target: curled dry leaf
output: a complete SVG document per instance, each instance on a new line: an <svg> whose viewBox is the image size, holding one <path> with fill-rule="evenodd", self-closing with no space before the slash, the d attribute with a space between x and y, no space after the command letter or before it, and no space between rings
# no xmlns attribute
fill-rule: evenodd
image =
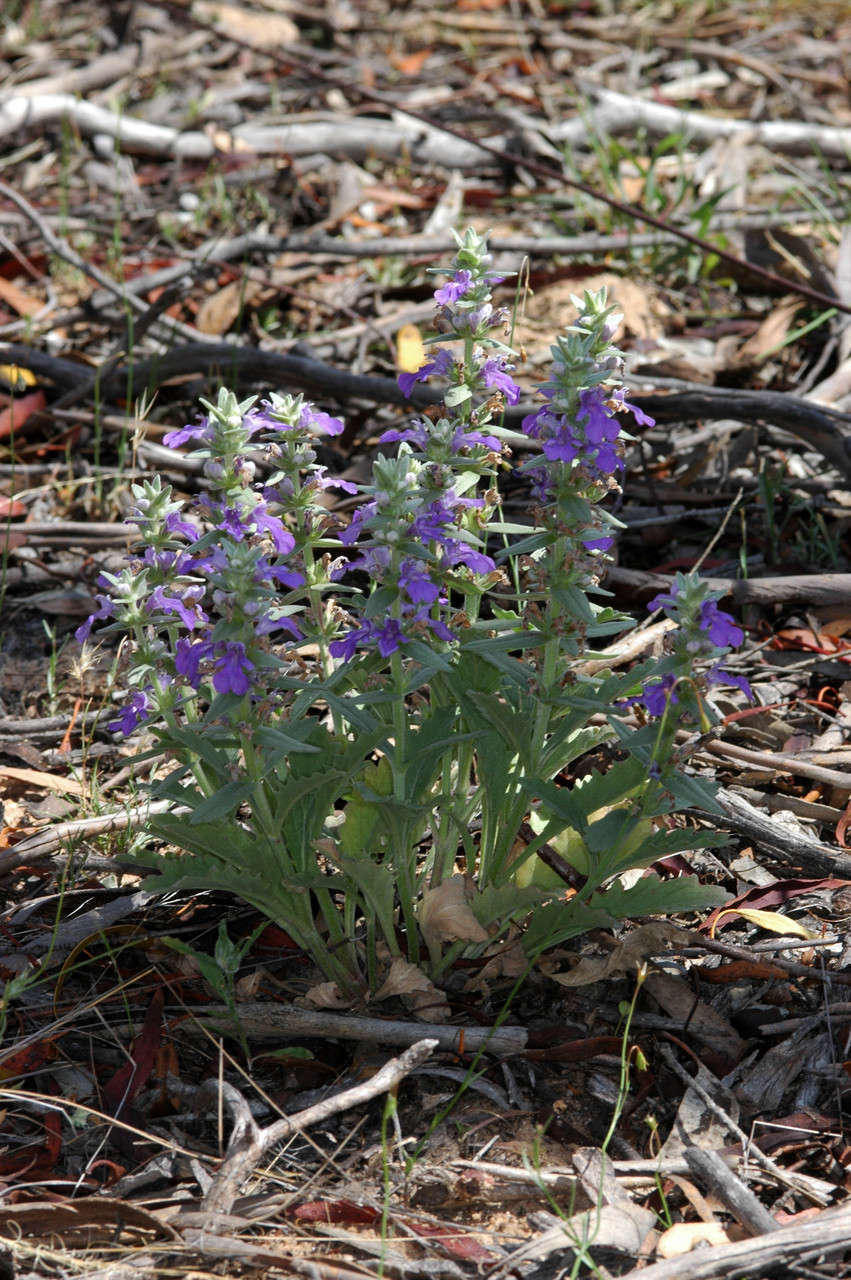
<svg viewBox="0 0 851 1280"><path fill-rule="evenodd" d="M658 1241L656 1251L658 1257L668 1259L688 1253L701 1244L716 1246L731 1243L731 1237L720 1223L692 1222L694 1223L677 1223L662 1234Z"/></svg>
<svg viewBox="0 0 851 1280"><path fill-rule="evenodd" d="M345 996L334 981L326 981L311 988L295 1002L303 1007L315 1009L351 1009L356 1002L354 998Z"/></svg>
<svg viewBox="0 0 851 1280"><path fill-rule="evenodd" d="M484 942L490 937L471 911L470 900L473 891L467 877L454 874L435 888L424 891L419 913L420 928L430 950L437 948L441 943L457 941Z"/></svg>
<svg viewBox="0 0 851 1280"><path fill-rule="evenodd" d="M666 952L669 945L683 946L693 942L692 936L688 931L666 922L660 921L641 926L630 933L615 949L605 956L583 958L567 973L553 973L549 975L555 982L568 987L587 985L610 977L631 974L652 955Z"/></svg>
<svg viewBox="0 0 851 1280"><path fill-rule="evenodd" d="M400 956L393 959L386 978L376 993L374 999L381 1000L399 995L414 1015L430 1022L442 1023L449 1020L450 1008L445 994L438 990L423 971Z"/></svg>
<svg viewBox="0 0 851 1280"><path fill-rule="evenodd" d="M465 984L464 991L487 989L489 983L501 978L516 979L530 967L530 963L521 943L519 931L512 927L507 940L495 942L485 950L482 958L484 962L481 968L473 972Z"/></svg>

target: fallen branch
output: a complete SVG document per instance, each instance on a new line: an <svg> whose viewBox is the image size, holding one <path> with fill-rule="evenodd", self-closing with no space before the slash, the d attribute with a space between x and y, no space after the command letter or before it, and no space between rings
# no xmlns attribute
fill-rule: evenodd
<svg viewBox="0 0 851 1280"><path fill-rule="evenodd" d="M750 578L738 580L709 577L702 578L712 591L722 593L738 604L755 603L766 605L801 603L811 606L846 604L851 594L851 573L826 573L814 575L790 575L783 577ZM608 566L604 585L624 589L640 600L670 589L674 580L673 575L626 569L619 566Z"/></svg>
<svg viewBox="0 0 851 1280"><path fill-rule="evenodd" d="M396 1089L403 1079L424 1062L438 1045L435 1039L420 1039L397 1058L390 1060L370 1079L330 1097L290 1117L286 1117L262 1129L257 1126L246 1101L234 1087L218 1081L208 1081L203 1087L206 1092L220 1090L234 1118L234 1126L225 1159L204 1198L204 1212L208 1215L229 1213L241 1188L253 1169L273 1146L295 1133Z"/></svg>
<svg viewBox="0 0 851 1280"><path fill-rule="evenodd" d="M28 865L41 860L58 851L65 842L143 826L148 817L154 814L169 812L176 813L187 811L174 809L172 800L152 802L116 812L56 824L25 838L9 849L0 852L0 875L5 875L22 865Z"/></svg>
<svg viewBox="0 0 851 1280"><path fill-rule="evenodd" d="M633 133L640 126L653 133L664 135L684 133L694 142L739 137L763 146L771 153L794 154L820 154L845 160L851 150L851 128L794 121L769 120L765 121L736 120L695 111L689 111L606 89L583 78L577 78L578 87L596 101L594 120L600 130L611 133ZM555 143L587 140L587 122L582 119L569 121L547 129L547 136Z"/></svg>
<svg viewBox="0 0 851 1280"><path fill-rule="evenodd" d="M154 124L83 101L69 93L34 95L17 93L0 99L0 139L24 130L42 130L47 126L66 121L84 135L105 134L115 139L123 151L158 156L172 156L187 159L210 159L215 153L214 143L204 134L196 131L182 132L171 127Z"/></svg>
<svg viewBox="0 0 851 1280"><path fill-rule="evenodd" d="M426 1036L442 1051L453 1052L485 1050L496 1055L508 1055L522 1052L527 1044L528 1035L525 1028L517 1026L487 1027L462 1027L413 1021L389 1020L352 1014L312 1010L289 1004L246 1002L236 1004L236 1012L242 1032L250 1039L275 1040L292 1035L333 1038L398 1045L413 1045ZM218 1006L200 1006L192 1010L194 1018L202 1027L221 1032L233 1030L233 1015L228 1009ZM190 1021L184 1029L190 1032L193 1025Z"/></svg>

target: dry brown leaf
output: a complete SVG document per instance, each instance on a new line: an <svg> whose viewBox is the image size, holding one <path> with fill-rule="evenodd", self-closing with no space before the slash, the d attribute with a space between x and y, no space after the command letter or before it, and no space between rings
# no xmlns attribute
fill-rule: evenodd
<svg viewBox="0 0 851 1280"><path fill-rule="evenodd" d="M775 353L788 334L795 316L804 304L803 299L796 295L788 295L780 300L769 312L756 331L739 349L736 355L736 363L747 364L759 363Z"/></svg>
<svg viewBox="0 0 851 1280"><path fill-rule="evenodd" d="M582 279L560 280L540 288L526 301L525 314L529 320L542 320L551 330L554 326L559 330L576 321L577 312L570 295L581 297L584 291L598 291L605 286L609 303L615 305L624 317L618 340L626 335L641 339L659 340L665 334L669 309L662 300L660 292L649 284L608 272L590 274Z"/></svg>
<svg viewBox="0 0 851 1280"><path fill-rule="evenodd" d="M661 1161L682 1159L688 1146L697 1146L705 1150L720 1150L730 1139L729 1127L714 1113L710 1110L703 1099L690 1087L685 1090L678 1107L676 1116L659 1154ZM700 1062L694 1081L707 1092L734 1124L739 1121L740 1109L738 1101L731 1091L706 1068L704 1064Z"/></svg>
<svg viewBox="0 0 851 1280"><path fill-rule="evenodd" d="M0 276L0 299L11 307L22 317L32 316L43 309L45 305L44 301L33 297L13 282Z"/></svg>
<svg viewBox="0 0 851 1280"><path fill-rule="evenodd" d="M732 1061L738 1061L744 1054L746 1045L725 1016L702 1000L696 999L692 985L684 979L670 973L654 972L646 976L645 989L659 1004L667 1015L687 1027L690 1039L697 1038Z"/></svg>
<svg viewBox="0 0 851 1280"><path fill-rule="evenodd" d="M519 938L519 932L513 926L508 939L494 944L486 950L483 957L485 961L482 968L472 974L465 984L465 991L485 988L491 982L501 978L515 979L529 969L529 961Z"/></svg>
<svg viewBox="0 0 851 1280"><path fill-rule="evenodd" d="M469 905L472 888L465 876L453 875L434 888L424 892L419 911L420 927L429 949L436 948L443 942L463 941L483 942L488 940L489 935L475 917Z"/></svg>
<svg viewBox="0 0 851 1280"><path fill-rule="evenodd" d="M332 981L326 981L311 988L294 1002L302 1007L316 1009L351 1009L356 1002L355 998L345 996L340 990L336 983Z"/></svg>
<svg viewBox="0 0 851 1280"><path fill-rule="evenodd" d="M256 44L261 49L278 46L283 47L299 40L299 29L293 21L285 15L254 11L242 5L196 0L191 9L192 15L204 21L213 23L226 35Z"/></svg>
<svg viewBox="0 0 851 1280"><path fill-rule="evenodd" d="M423 971L400 956L393 958L387 977L373 997L377 1001L396 996L400 996L414 1015L428 1021L439 1023L448 1022L451 1011L446 996L438 990Z"/></svg>
<svg viewBox="0 0 851 1280"><path fill-rule="evenodd" d="M225 334L231 327L245 308L256 303L265 288L257 282L236 280L227 284L203 301L199 307L195 323L200 332L218 336Z"/></svg>
<svg viewBox="0 0 851 1280"><path fill-rule="evenodd" d="M614 950L603 956L585 957L566 973L550 973L550 977L561 985L569 987L587 985L615 976L627 974L634 975L638 966L644 963L651 955L666 952L669 944L682 946L693 942L693 934L667 922L660 921L643 925L631 932Z"/></svg>

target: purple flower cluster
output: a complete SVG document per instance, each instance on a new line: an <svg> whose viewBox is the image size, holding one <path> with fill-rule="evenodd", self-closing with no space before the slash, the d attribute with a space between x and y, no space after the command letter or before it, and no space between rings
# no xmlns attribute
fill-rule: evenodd
<svg viewBox="0 0 851 1280"><path fill-rule="evenodd" d="M621 424L615 416L616 411L630 410L640 425L653 425L653 420L639 408L627 401L623 389L615 394L599 385L580 391L578 409L575 415L556 411L550 402L522 419L522 429L528 436L541 441L544 455L550 462L581 465L593 478L611 475L623 466L616 446L621 430ZM546 483L546 469L535 468L535 482L539 492ZM542 392L551 403L557 393L553 388L546 388Z"/></svg>
<svg viewBox="0 0 851 1280"><path fill-rule="evenodd" d="M661 608L678 622L679 628L672 636L674 653L680 657L678 673L672 671L647 683L640 694L625 700L624 707L642 702L651 716L661 716L669 705L678 704L677 687L681 681L693 681L692 668L695 661L701 659L715 659L705 675L707 685L724 684L737 687L751 700L753 696L748 680L726 670L720 665L721 651L737 647L743 642L744 634L731 615L719 608L717 599L705 596L705 589L699 581L678 578L669 590L657 594L647 606L652 613Z"/></svg>
<svg viewBox="0 0 851 1280"><path fill-rule="evenodd" d="M109 620L135 638L134 690L113 727L127 734L157 712L200 694L205 701L218 694L266 699L265 676L270 671L269 635L282 631L298 641L303 634L295 618L306 581L302 558L312 536L309 527L314 493L336 482L315 462L310 443L314 433L335 435L344 429L342 422L295 397L274 397L259 409L223 391L204 418L165 437L172 448L193 442L207 458L203 471L210 488L195 499L195 519L187 519L181 504L159 480L132 487L136 503L131 519L138 527L144 546L137 561L117 575L100 575L97 608L77 632L79 642L87 640L95 623ZM283 470L268 483L254 483L256 465L245 453L255 438L272 435L268 447ZM295 505L302 518L294 533L287 523ZM291 604L286 592L297 593Z"/></svg>
<svg viewBox="0 0 851 1280"><path fill-rule="evenodd" d="M460 569L471 574L487 574L495 568L494 561L462 536L461 523L467 510L483 506L483 499L459 497L451 488L436 497L425 484L403 492L385 491L357 509L348 528L339 535L342 545L352 546L363 536L369 540L359 548L361 555L335 571L336 578L352 570L366 571L375 587L391 587L394 600L390 613L379 619L365 619L330 645L331 655L349 661L358 648L376 648L385 658L424 629L448 644L454 637L439 615L449 604L446 587L449 576ZM428 470L406 470L413 465L404 452L396 461L398 476L410 481L427 480ZM384 459L385 475L391 475L391 465Z"/></svg>
<svg viewBox="0 0 851 1280"><path fill-rule="evenodd" d="M449 350L444 347L438 350L431 359L425 361L416 372L404 372L398 375L398 386L409 399L415 384L428 381L433 375L444 377L451 375L455 386L466 386L471 396L477 392L486 393L499 392L507 403L513 405L520 401L521 389L510 375L513 365L506 354L497 354L484 358L483 351L473 370L465 370L457 364Z"/></svg>

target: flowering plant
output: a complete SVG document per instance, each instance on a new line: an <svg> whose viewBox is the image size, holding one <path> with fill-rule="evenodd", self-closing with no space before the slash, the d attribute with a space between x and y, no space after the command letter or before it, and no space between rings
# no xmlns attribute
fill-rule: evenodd
<svg viewBox="0 0 851 1280"><path fill-rule="evenodd" d="M174 813L150 817L149 832L182 851L161 854L154 886L231 889L275 921L348 993L377 989L382 956L427 966L434 980L466 949L482 949L517 925L530 961L544 948L610 919L690 908L719 900L690 877L665 881L651 875L626 887L619 876L674 852L719 841L668 817L688 804L713 809L712 791L678 765L674 748L681 721L712 718L706 683L729 680L718 663L742 634L700 582L682 578L655 602L679 623L667 655L617 675L589 645L624 629L632 620L611 609L599 584L618 521L600 504L619 484L623 414L647 421L620 386L621 354L611 342L619 321L602 293L578 299L579 319L556 343L541 407L522 420L530 456L515 469L534 499L531 524L505 520L497 481L510 467L501 410L520 399L505 312L493 304L494 273L485 240L468 230L436 298L438 332L423 366L398 378L403 391L436 377L446 382L441 406L383 435L369 485L358 487L331 477L317 461L317 438L342 432L343 423L294 396L273 395L261 405L223 390L199 421L165 437L167 446L190 446L203 461L204 489L191 509L157 478L132 488L141 549L120 575L102 574L98 608L77 634L83 642L98 622L132 640L125 703L110 727L126 735L144 723L175 765L153 792L174 802ZM335 486L360 499L347 526L321 504L323 490Z"/></svg>

